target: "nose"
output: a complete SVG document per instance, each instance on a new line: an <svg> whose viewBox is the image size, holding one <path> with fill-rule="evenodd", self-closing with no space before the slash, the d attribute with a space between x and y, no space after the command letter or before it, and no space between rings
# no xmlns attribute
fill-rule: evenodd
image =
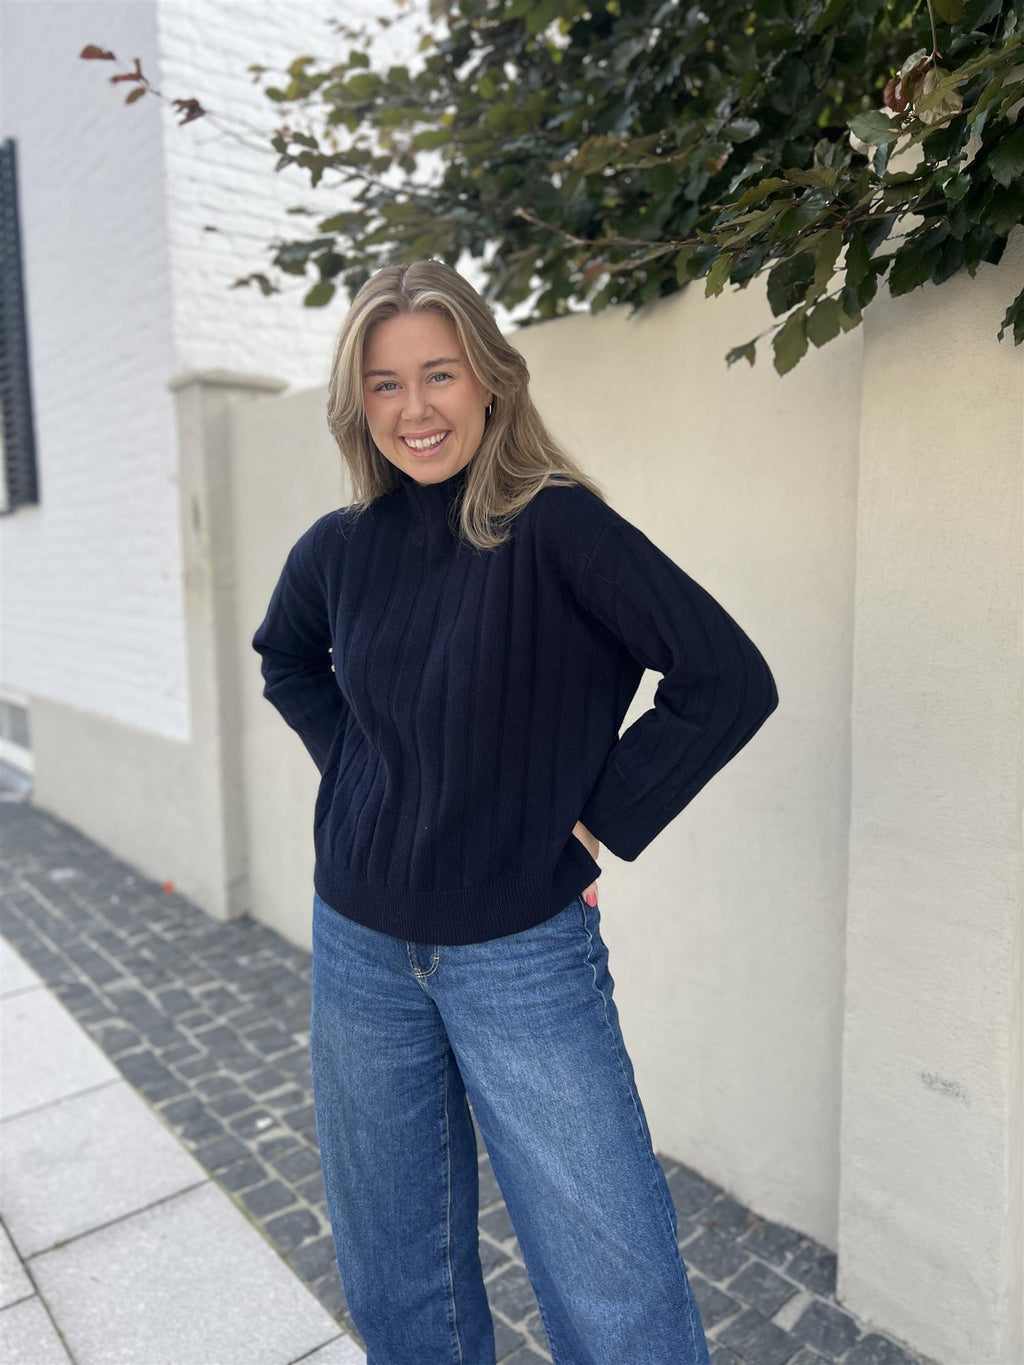
<svg viewBox="0 0 1024 1365"><path fill-rule="evenodd" d="M406 402L403 406L403 418L407 420L419 417L431 409L425 395L420 389L414 387L407 390Z"/></svg>

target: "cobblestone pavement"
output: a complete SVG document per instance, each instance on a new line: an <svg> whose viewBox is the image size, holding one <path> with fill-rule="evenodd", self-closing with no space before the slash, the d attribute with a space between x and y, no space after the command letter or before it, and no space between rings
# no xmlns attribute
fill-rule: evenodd
<svg viewBox="0 0 1024 1365"><path fill-rule="evenodd" d="M270 1240L343 1327L361 1340L347 1309L334 1255L320 1170L308 1053L311 956L249 917L225 924L147 878L63 822L7 791L0 806L0 923L3 933L192 1154ZM835 1254L790 1228L762 1220L692 1169L659 1154L677 1210L681 1249L706 1328L713 1365L934 1365L845 1312L835 1301ZM501 1365L530 1365L551 1360L531 1283L479 1131L480 1249Z"/></svg>

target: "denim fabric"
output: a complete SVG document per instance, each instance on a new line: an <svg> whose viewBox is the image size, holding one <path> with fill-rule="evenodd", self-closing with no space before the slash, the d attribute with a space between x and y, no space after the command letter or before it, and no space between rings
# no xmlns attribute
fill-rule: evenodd
<svg viewBox="0 0 1024 1365"><path fill-rule="evenodd" d="M677 1242L677 1220L621 1035L598 911L578 895L556 915L529 929L479 943L429 946L378 932L339 914L314 894L311 1050L316 1122L335 1249L348 1307L368 1350L368 1365L495 1365L495 1342L478 1249L478 1170L473 1115L481 1131L524 1258L556 1365L711 1365L703 1329Z"/></svg>

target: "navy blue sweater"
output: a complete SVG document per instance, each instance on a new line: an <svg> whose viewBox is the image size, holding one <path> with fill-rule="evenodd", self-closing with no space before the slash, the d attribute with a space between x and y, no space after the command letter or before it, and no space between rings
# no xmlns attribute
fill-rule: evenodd
<svg viewBox="0 0 1024 1365"><path fill-rule="evenodd" d="M428 945L478 942L524 930L556 914L602 871L573 828L578 819L614 855L631 862L749 740L779 703L774 679L759 650L725 610L637 528L582 485L544 487L512 522L512 538L497 551L478 551L457 538L456 504L470 465L443 481L424 485L396 466L399 484L363 510L335 509L320 517L292 546L252 645L262 658L263 694L301 738L322 775L314 812L315 891L333 909L375 930ZM661 674L651 707L619 735L619 727L647 667Z"/></svg>

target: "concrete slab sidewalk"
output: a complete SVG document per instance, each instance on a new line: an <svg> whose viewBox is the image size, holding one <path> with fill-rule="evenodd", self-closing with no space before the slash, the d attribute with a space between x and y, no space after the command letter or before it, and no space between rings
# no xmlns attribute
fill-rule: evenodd
<svg viewBox="0 0 1024 1365"><path fill-rule="evenodd" d="M364 1365L366 1356L264 1237L133 1088L6 939L0 938L0 1041L3 1050L0 1108L0 1355L6 1365L302 1365Z"/></svg>

